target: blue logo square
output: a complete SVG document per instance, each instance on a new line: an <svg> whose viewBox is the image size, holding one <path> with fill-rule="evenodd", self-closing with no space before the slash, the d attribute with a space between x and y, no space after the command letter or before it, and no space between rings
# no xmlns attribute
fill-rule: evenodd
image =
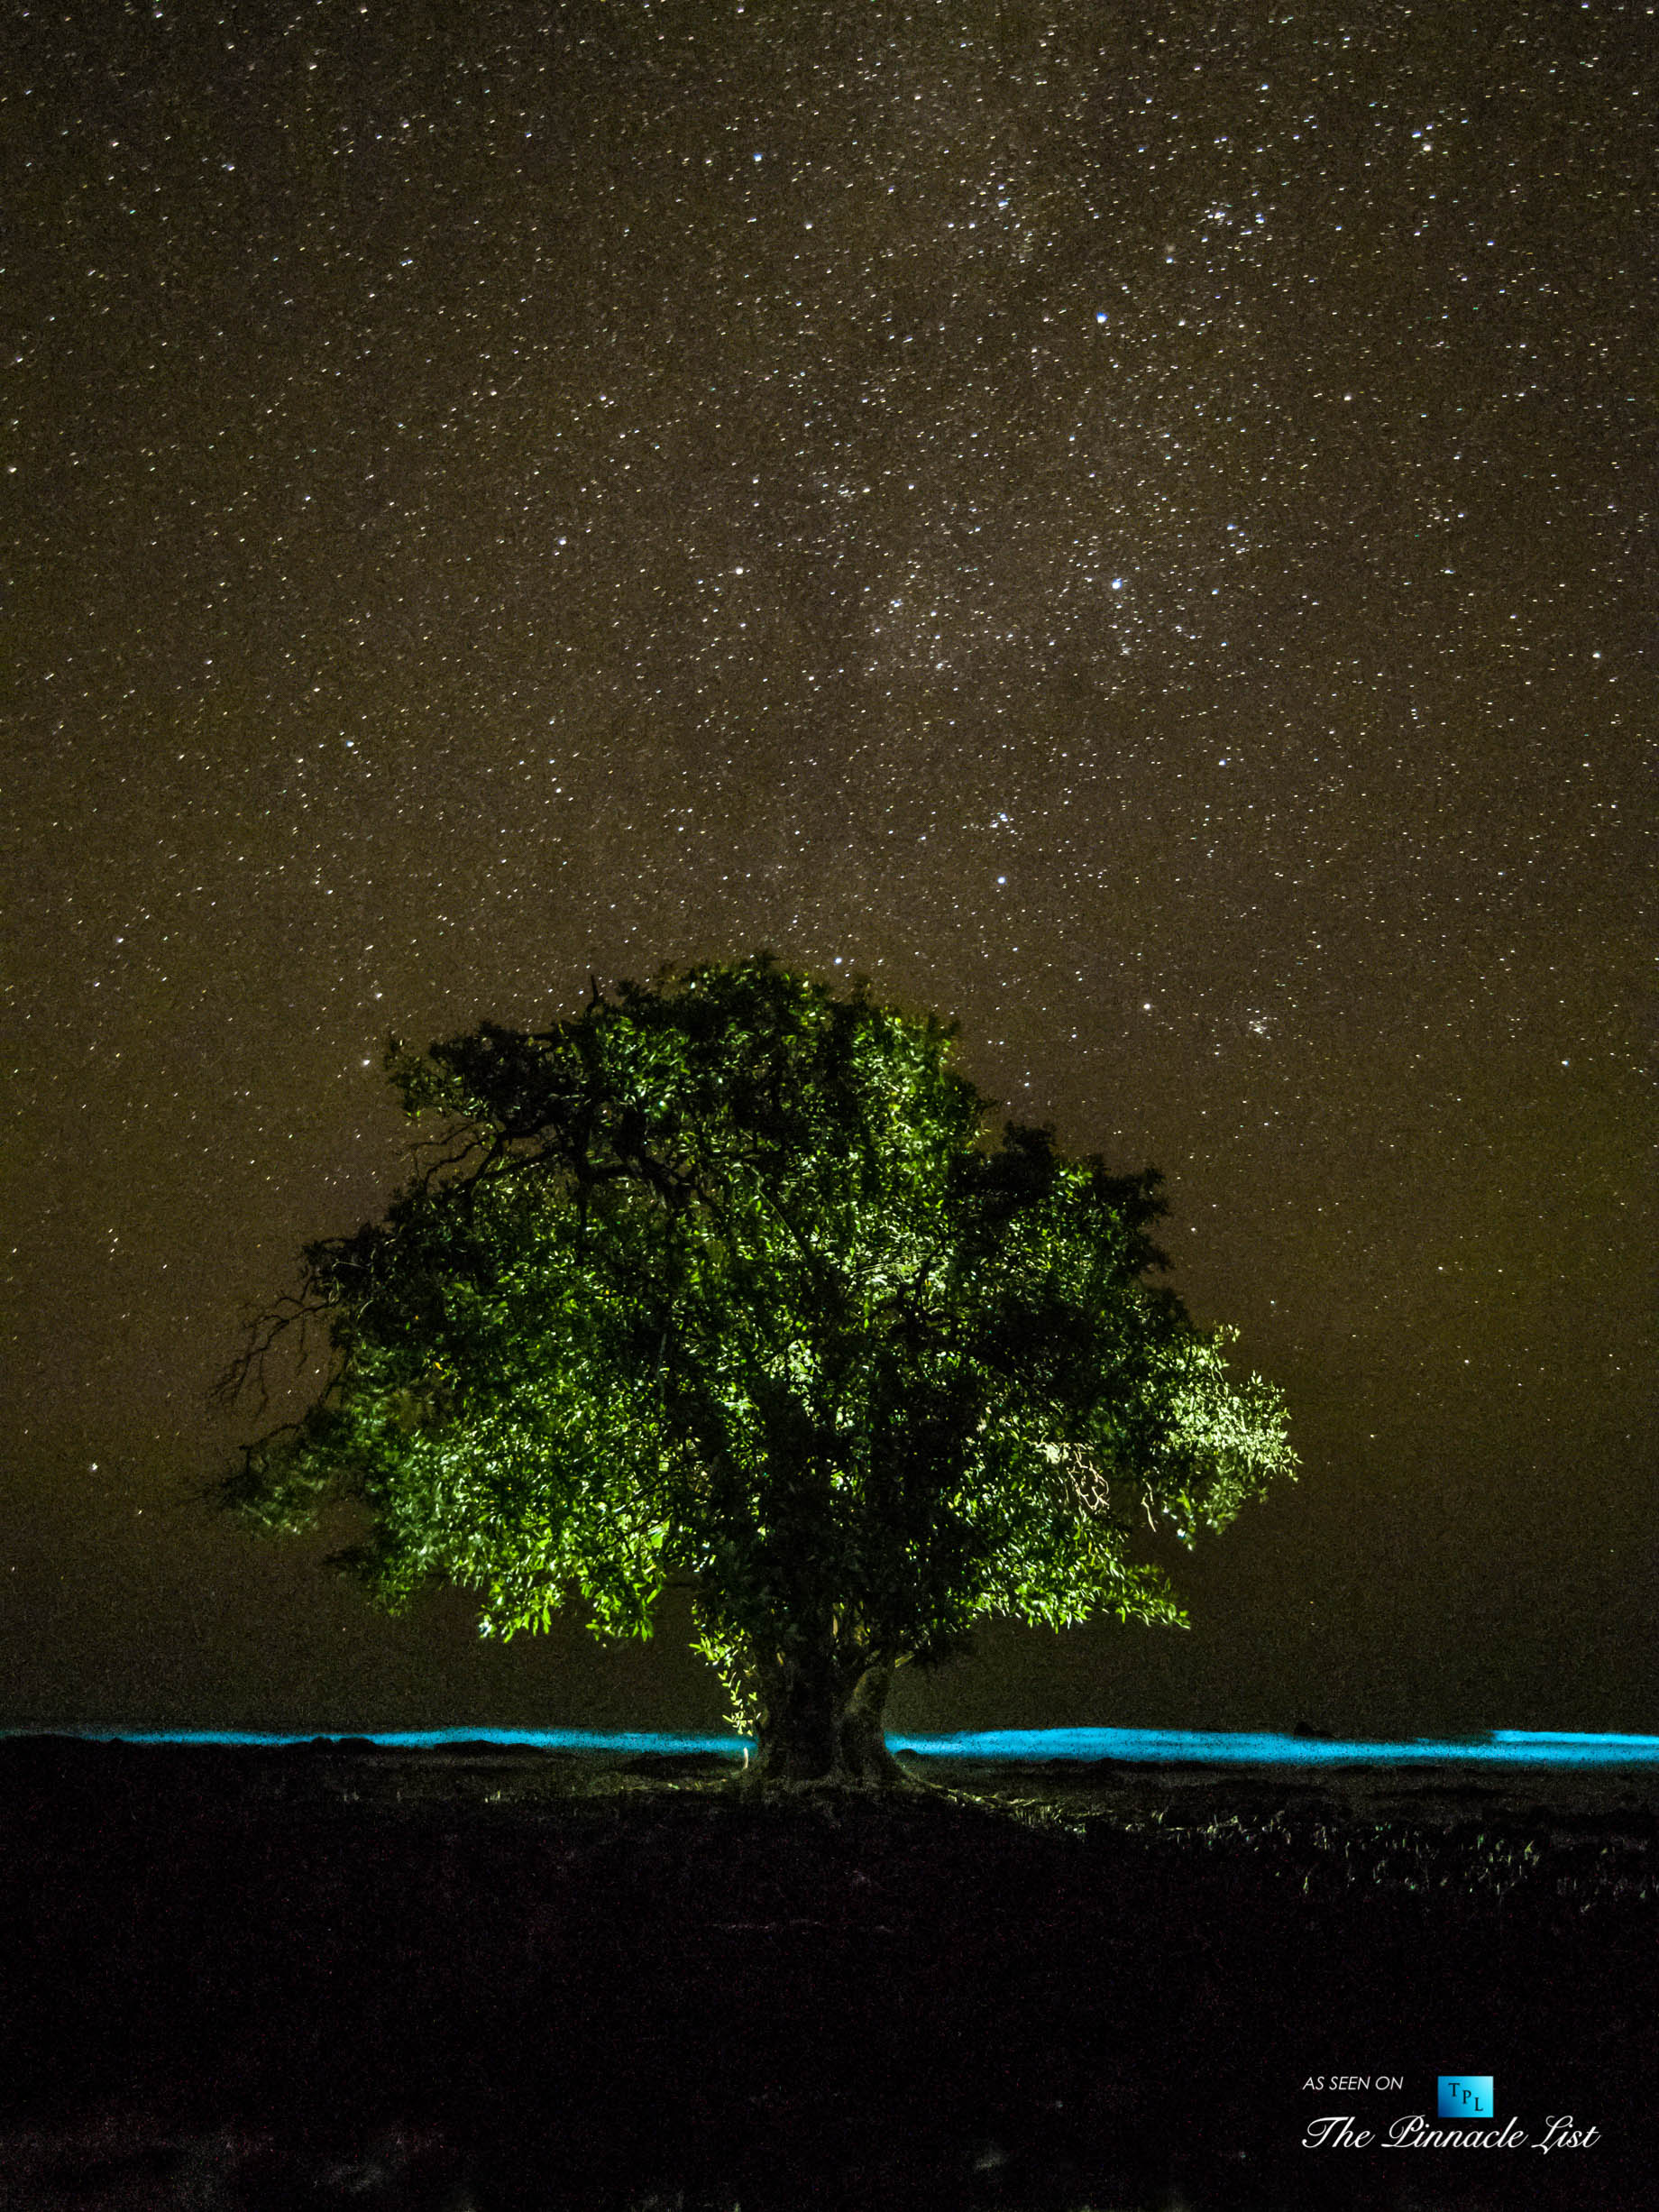
<svg viewBox="0 0 1659 2212"><path fill-rule="evenodd" d="M1438 2078L1438 2116L1442 2118L1491 2118L1494 2113L1493 2077L1466 2075Z"/></svg>

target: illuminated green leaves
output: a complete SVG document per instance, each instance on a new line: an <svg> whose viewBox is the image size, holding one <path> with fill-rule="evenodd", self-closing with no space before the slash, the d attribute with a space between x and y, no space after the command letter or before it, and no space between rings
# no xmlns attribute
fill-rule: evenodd
<svg viewBox="0 0 1659 2212"><path fill-rule="evenodd" d="M764 956L628 984L539 1035L487 1026L418 1054L393 1046L386 1065L408 1112L441 1124L424 1170L374 1224L307 1250L307 1306L327 1317L335 1361L328 1389L298 1427L253 1445L220 1494L258 1526L300 1528L333 1499L366 1510L372 1534L344 1560L390 1604L437 1577L476 1590L486 1634L541 1628L573 1587L602 1634L644 1635L666 1578L692 1585L700 1643L742 1716L753 1705L755 1657L818 1643L874 1664L939 1657L990 1611L1064 1627L1104 1608L1126 1619L1179 1620L1162 1578L1130 1557L1137 1529L1221 1528L1275 1475L1293 1473L1281 1401L1267 1383L1229 1381L1221 1336L1196 1332L1172 1294L1150 1287L1159 1179L1062 1159L1042 1130L986 1131L986 1103L949 1066L952 1030L793 974Z"/></svg>

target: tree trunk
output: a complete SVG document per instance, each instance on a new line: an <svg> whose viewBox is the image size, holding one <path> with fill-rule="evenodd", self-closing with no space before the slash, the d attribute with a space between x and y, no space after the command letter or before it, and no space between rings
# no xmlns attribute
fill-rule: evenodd
<svg viewBox="0 0 1659 2212"><path fill-rule="evenodd" d="M824 1651L806 1659L783 1654L756 1657L756 1672L760 1684L760 1708L756 1728L757 1755L750 1772L761 1780L839 1784L885 1789L921 1787L886 1749L883 1717L893 1674L892 1665L849 1663Z"/></svg>

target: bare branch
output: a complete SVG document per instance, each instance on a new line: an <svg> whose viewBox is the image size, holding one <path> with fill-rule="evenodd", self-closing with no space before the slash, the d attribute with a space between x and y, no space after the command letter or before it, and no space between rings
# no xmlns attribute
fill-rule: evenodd
<svg viewBox="0 0 1659 2212"><path fill-rule="evenodd" d="M241 1398L252 1377L259 1391L254 1411L262 1415L270 1401L265 1363L281 1335L298 1324L300 1335L294 1372L302 1371L308 1354L307 1324L329 1310L329 1301L309 1291L302 1295L286 1293L247 1323L243 1350L226 1367L208 1391L208 1401L229 1409Z"/></svg>
<svg viewBox="0 0 1659 2212"><path fill-rule="evenodd" d="M452 1127L428 1138L416 1140L410 1146L410 1160L417 1161L422 1152L436 1152L438 1156L419 1170L416 1185L424 1196L432 1189L446 1169L465 1170L472 1154L480 1155L480 1164L490 1158L492 1148L488 1139L481 1134L473 1123L464 1122L458 1127Z"/></svg>
<svg viewBox="0 0 1659 2212"><path fill-rule="evenodd" d="M294 1419L276 1425L252 1441L238 1447L242 1461L242 1473L247 1473L256 1455L261 1453L280 1437L287 1434L297 1433L303 1427L303 1420ZM198 1502L223 1501L228 1482L236 1478L219 1475L200 1485L188 1483L183 1486L184 1499Z"/></svg>

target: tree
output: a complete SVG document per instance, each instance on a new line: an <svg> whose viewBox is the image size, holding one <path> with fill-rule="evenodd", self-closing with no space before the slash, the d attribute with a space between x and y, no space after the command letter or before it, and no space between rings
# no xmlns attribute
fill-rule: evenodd
<svg viewBox="0 0 1659 2212"><path fill-rule="evenodd" d="M623 984L540 1033L487 1025L419 1054L390 1042L385 1063L408 1114L443 1122L427 1162L375 1223L305 1248L303 1290L261 1317L221 1390L234 1399L291 1321L319 1316L331 1346L327 1381L303 1417L253 1441L215 1494L254 1526L298 1530L335 1500L368 1510L370 1536L335 1557L394 1610L435 1579L481 1592L483 1634L544 1628L573 1587L590 1603L595 1633L645 1636L669 1579L691 1588L698 1649L720 1672L737 1726L754 1730L762 1776L901 1781L881 1725L894 1669L959 1651L975 1620L997 1611L1059 1628L1095 1612L1186 1625L1162 1574L1130 1556L1139 1525L1220 1528L1275 1475L1294 1473L1279 1395L1262 1381L1229 1381L1223 1332L1197 1330L1173 1293L1144 1280L1168 1264L1148 1233L1164 1208L1156 1170L1124 1177L1061 1156L1046 1129L986 1126L989 1104L949 1063L956 1027L875 1005L861 980L845 996L764 955Z"/></svg>

